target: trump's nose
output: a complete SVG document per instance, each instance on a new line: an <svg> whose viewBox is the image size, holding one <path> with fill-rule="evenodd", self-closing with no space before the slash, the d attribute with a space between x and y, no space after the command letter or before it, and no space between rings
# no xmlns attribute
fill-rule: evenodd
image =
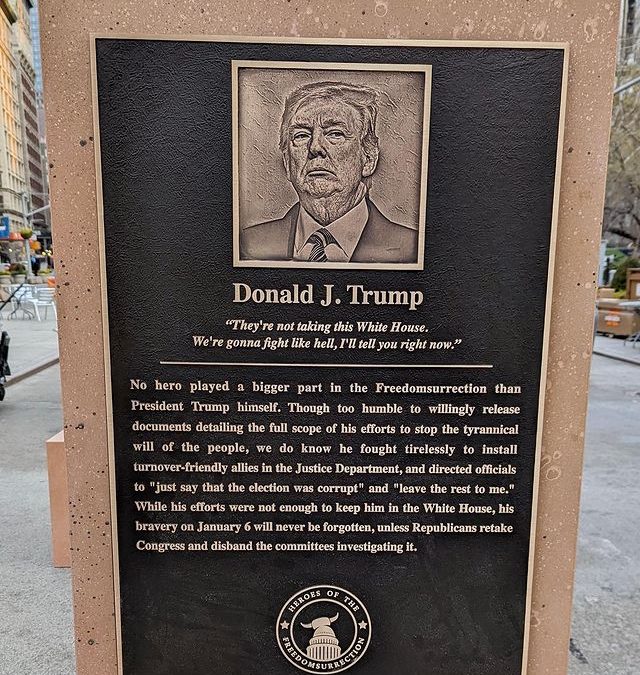
<svg viewBox="0 0 640 675"><path fill-rule="evenodd" d="M314 129L310 141L308 151L310 157L326 157L327 152L324 143L324 139L323 134L321 129Z"/></svg>

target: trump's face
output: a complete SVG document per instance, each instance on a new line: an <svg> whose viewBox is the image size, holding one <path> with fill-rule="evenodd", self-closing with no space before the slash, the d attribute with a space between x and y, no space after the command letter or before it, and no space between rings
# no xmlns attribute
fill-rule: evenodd
<svg viewBox="0 0 640 675"><path fill-rule="evenodd" d="M320 98L304 102L292 117L287 130L287 145L283 155L288 178L302 201L333 199L346 202L358 192L363 178L372 174L375 167L375 161L367 157L363 150L362 141L363 128L358 112L351 106L343 102Z"/></svg>

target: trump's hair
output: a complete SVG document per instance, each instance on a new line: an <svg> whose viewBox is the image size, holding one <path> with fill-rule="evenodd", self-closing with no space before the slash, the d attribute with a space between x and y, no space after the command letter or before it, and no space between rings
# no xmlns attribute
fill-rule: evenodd
<svg viewBox="0 0 640 675"><path fill-rule="evenodd" d="M376 132L379 93L375 89L361 85L354 85L338 82L325 81L303 85L292 92L286 98L280 129L280 148L282 152L287 151L289 138L288 132L292 118L302 105L310 101L319 99L333 102L338 101L350 106L358 113L362 126L361 141L364 153L368 156L377 158L379 141Z"/></svg>

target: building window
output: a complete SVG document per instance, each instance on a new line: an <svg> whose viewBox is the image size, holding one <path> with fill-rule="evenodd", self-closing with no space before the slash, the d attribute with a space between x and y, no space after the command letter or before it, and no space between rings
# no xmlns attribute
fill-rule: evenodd
<svg viewBox="0 0 640 675"><path fill-rule="evenodd" d="M627 0L625 30L623 38L624 40L624 53L625 59L630 60L633 56L635 51L636 27L636 11L637 9L636 0Z"/></svg>

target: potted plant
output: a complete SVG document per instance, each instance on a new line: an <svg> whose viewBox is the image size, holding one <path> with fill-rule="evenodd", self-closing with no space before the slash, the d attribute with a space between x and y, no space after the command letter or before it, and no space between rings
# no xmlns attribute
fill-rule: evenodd
<svg viewBox="0 0 640 675"><path fill-rule="evenodd" d="M48 278L51 276L51 270L47 268L43 269L42 269L37 272L37 276L36 283L46 283Z"/></svg>
<svg viewBox="0 0 640 675"><path fill-rule="evenodd" d="M33 230L31 228L25 227L26 228L22 228L19 232L24 241L30 240L33 234Z"/></svg>
<svg viewBox="0 0 640 675"><path fill-rule="evenodd" d="M26 278L26 271L24 263L12 263L10 266L10 270L13 282L17 284L25 283Z"/></svg>
<svg viewBox="0 0 640 675"><path fill-rule="evenodd" d="M11 273L9 270L1 269L0 272L0 286L6 286L11 284Z"/></svg>

